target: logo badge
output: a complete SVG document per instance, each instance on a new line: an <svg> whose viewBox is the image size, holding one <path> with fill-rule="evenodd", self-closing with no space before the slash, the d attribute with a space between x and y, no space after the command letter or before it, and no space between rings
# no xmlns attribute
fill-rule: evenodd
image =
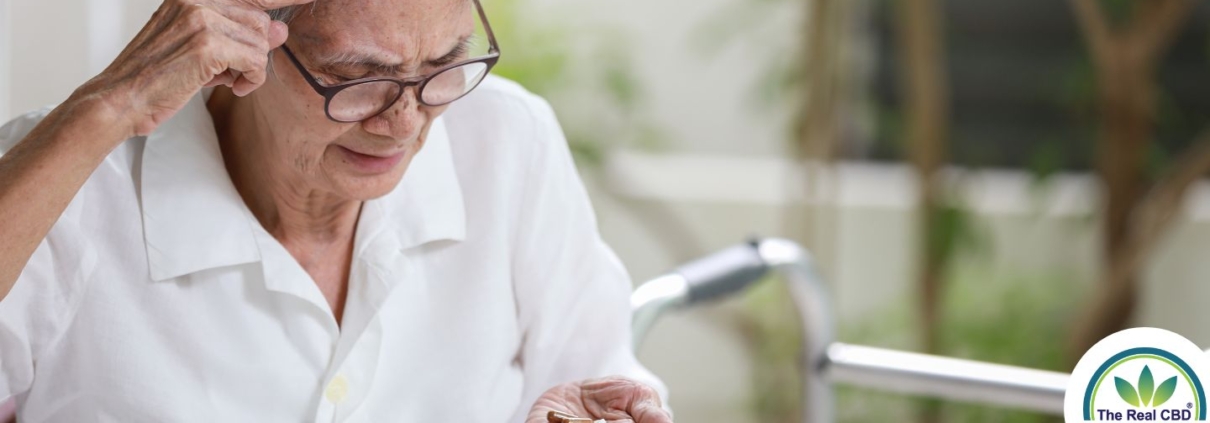
<svg viewBox="0 0 1210 423"><path fill-rule="evenodd" d="M1122 331L1105 338L1088 351L1078 363L1069 381L1064 401L1065 422L1102 421L1134 422L1139 421L1207 421L1207 399L1203 384L1210 376L1207 355L1192 342L1174 332L1153 328L1136 328Z"/></svg>

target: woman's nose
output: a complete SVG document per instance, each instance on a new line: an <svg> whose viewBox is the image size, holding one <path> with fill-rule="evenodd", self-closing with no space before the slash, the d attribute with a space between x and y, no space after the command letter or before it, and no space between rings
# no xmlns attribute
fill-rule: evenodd
<svg viewBox="0 0 1210 423"><path fill-rule="evenodd" d="M428 119L428 115L418 101L416 94L416 86L406 88L399 100L384 112L362 122L363 127L367 132L397 140L413 139L425 125Z"/></svg>

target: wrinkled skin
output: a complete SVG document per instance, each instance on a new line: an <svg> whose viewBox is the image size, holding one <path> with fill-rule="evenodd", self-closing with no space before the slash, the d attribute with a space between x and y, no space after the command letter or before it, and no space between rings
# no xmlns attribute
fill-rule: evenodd
<svg viewBox="0 0 1210 423"><path fill-rule="evenodd" d="M611 423L672 423L671 417L661 406L661 401L656 390L639 382L619 377L604 378L564 384L554 387L542 395L528 414L526 423L547 423L547 412L556 411L579 417L590 418L594 420L603 419Z"/></svg>

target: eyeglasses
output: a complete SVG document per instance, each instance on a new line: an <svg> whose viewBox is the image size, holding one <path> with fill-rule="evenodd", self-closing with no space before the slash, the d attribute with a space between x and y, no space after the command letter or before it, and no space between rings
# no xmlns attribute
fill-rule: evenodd
<svg viewBox="0 0 1210 423"><path fill-rule="evenodd" d="M416 86L416 96L421 104L434 107L448 104L466 95L479 85L499 59L500 52L495 38L479 0L473 1L489 41L489 49L487 55L447 65L426 76L403 79L378 77L364 78L330 86L323 85L306 69L292 52L283 44L281 48L313 89L325 99L325 112L328 118L334 121L346 123L363 121L378 115L391 108L402 96L407 87Z"/></svg>

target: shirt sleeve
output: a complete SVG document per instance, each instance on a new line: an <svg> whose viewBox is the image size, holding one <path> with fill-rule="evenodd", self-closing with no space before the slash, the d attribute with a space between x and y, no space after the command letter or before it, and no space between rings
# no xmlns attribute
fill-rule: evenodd
<svg viewBox="0 0 1210 423"><path fill-rule="evenodd" d="M84 275L82 271L96 258L85 249L77 248L73 243L58 242L52 232L36 249L10 292L0 303L0 399L22 394L29 389L33 382L35 365L39 356L48 351L66 329L77 307Z"/></svg>
<svg viewBox="0 0 1210 423"><path fill-rule="evenodd" d="M521 422L538 397L548 389L566 382L616 375L638 380L656 389L667 404L667 391L663 384L637 361L631 347L631 314L629 299L632 289L631 281L620 261L600 237L591 204L573 163L565 138L549 105L538 98L532 108L536 137L528 153L532 162L528 169L516 236L514 272L520 322L524 332L521 360L524 371L525 385L522 401L512 421Z"/></svg>
<svg viewBox="0 0 1210 423"><path fill-rule="evenodd" d="M84 270L90 268L96 256L89 252L76 237L63 236L68 233L74 233L71 213L65 212L50 233L37 247L10 291L0 302L0 402L9 397L22 394L29 390L34 380L34 371L37 360L61 336L77 307ZM0 127L0 156L22 138L49 110L31 113Z"/></svg>

